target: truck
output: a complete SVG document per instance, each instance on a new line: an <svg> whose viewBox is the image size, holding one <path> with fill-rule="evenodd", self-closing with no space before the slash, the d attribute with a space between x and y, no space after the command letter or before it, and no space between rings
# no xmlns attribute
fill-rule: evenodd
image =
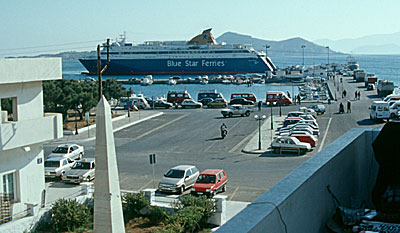
<svg viewBox="0 0 400 233"><path fill-rule="evenodd" d="M394 83L388 80L379 80L378 82L377 93L379 97L384 97L392 93L394 89Z"/></svg>
<svg viewBox="0 0 400 233"><path fill-rule="evenodd" d="M353 76L356 82L364 82L365 76L366 78L366 73L362 70L356 70L355 72L354 70Z"/></svg>
<svg viewBox="0 0 400 233"><path fill-rule="evenodd" d="M366 75L364 79L365 87L368 87L368 84L375 84L377 82L377 78L375 74L371 73L370 73L366 74Z"/></svg>

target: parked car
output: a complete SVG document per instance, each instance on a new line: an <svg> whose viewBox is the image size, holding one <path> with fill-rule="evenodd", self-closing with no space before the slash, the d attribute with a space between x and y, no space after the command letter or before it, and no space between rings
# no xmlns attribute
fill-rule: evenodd
<svg viewBox="0 0 400 233"><path fill-rule="evenodd" d="M199 176L196 182L191 189L191 194L194 195L205 195L209 197L213 197L216 193L221 192L225 192L226 190L227 180L228 182L227 176L224 170L220 169L207 169L203 171L202 171Z"/></svg>
<svg viewBox="0 0 400 233"><path fill-rule="evenodd" d="M75 183L88 182L94 179L95 177L95 159L84 159L81 161L77 161L71 168L71 170L65 172L62 176L62 181L66 183Z"/></svg>
<svg viewBox="0 0 400 233"><path fill-rule="evenodd" d="M305 129L313 135L318 136L319 134L319 129L316 129L311 126L312 125L306 124L294 124L280 129L279 131L280 133L283 132L292 131L296 130Z"/></svg>
<svg viewBox="0 0 400 233"><path fill-rule="evenodd" d="M181 102L182 109L183 108L200 108L204 105L202 103L195 101L192 99L186 99Z"/></svg>
<svg viewBox="0 0 400 233"><path fill-rule="evenodd" d="M279 131L279 135L282 136L288 136L294 132L305 132L305 133L310 135L314 135L313 131L309 127L305 128L299 128L293 127L295 128L292 128L288 130L283 130Z"/></svg>
<svg viewBox="0 0 400 233"><path fill-rule="evenodd" d="M48 158L55 157L62 157L69 158L73 160L79 160L83 157L84 153L84 147L76 144L62 144L64 145L60 145L52 151Z"/></svg>
<svg viewBox="0 0 400 233"><path fill-rule="evenodd" d="M400 114L400 101L396 101L392 103L389 102L390 108L389 106L390 118L399 118Z"/></svg>
<svg viewBox="0 0 400 233"><path fill-rule="evenodd" d="M53 157L45 160L44 164L45 174L45 178L61 178L61 177L65 172L70 170L71 168L75 163L75 161L69 158L59 157Z"/></svg>
<svg viewBox="0 0 400 233"><path fill-rule="evenodd" d="M257 100L256 96L252 93L232 93L231 96L231 100L239 98L243 98L247 100L252 101L253 103L257 102Z"/></svg>
<svg viewBox="0 0 400 233"><path fill-rule="evenodd" d="M211 102L215 99L211 98L202 98L202 99L197 102L199 102L203 104L204 106L209 105L207 104Z"/></svg>
<svg viewBox="0 0 400 233"><path fill-rule="evenodd" d="M288 136L278 136L278 137L274 139L271 145L272 150L273 148L274 153L281 153L285 151L292 152L294 151L302 155L311 150L311 147L309 143L300 142L297 138Z"/></svg>
<svg viewBox="0 0 400 233"><path fill-rule="evenodd" d="M158 100L154 101L154 108L166 108L166 109L174 107L173 106L173 104L165 101L163 100Z"/></svg>
<svg viewBox="0 0 400 233"><path fill-rule="evenodd" d="M284 92L280 91L268 91L266 94L266 104L269 105L271 104L276 105L288 105L292 104L292 101Z"/></svg>
<svg viewBox="0 0 400 233"><path fill-rule="evenodd" d="M229 105L233 105L237 104L244 105L254 105L254 102L250 100L244 99L246 98L236 98L232 99L229 103Z"/></svg>
<svg viewBox="0 0 400 233"><path fill-rule="evenodd" d="M304 115L304 112L300 111L292 111L288 113L287 116L288 117L299 117L300 115Z"/></svg>
<svg viewBox="0 0 400 233"><path fill-rule="evenodd" d="M317 114L321 114L321 115L325 113L326 110L324 105L320 104L317 105L316 103L315 105L311 105L307 108L314 110Z"/></svg>
<svg viewBox="0 0 400 233"><path fill-rule="evenodd" d="M373 102L370 108L370 119L376 120L380 119L384 120L385 119L389 119L390 117L389 106L387 102L381 101L373 101Z"/></svg>
<svg viewBox="0 0 400 233"><path fill-rule="evenodd" d="M167 96L167 102L180 104L183 100L188 99L192 99L191 95L185 90L183 91L168 91Z"/></svg>
<svg viewBox="0 0 400 233"><path fill-rule="evenodd" d="M284 120L283 125L283 127L285 127L292 124L298 123L298 122L302 121L302 118L300 117L288 117Z"/></svg>
<svg viewBox="0 0 400 233"><path fill-rule="evenodd" d="M246 106L240 105L231 105L230 108L228 108L221 110L221 114L225 117L242 116L247 116L247 117L251 115L252 110Z"/></svg>
<svg viewBox="0 0 400 233"><path fill-rule="evenodd" d="M185 190L186 189L192 187L195 183L199 175L199 171L198 170L195 166L191 165L181 165L171 168L166 174L165 172L164 176L159 183L158 188L159 191L166 192L175 192L180 194L184 192Z"/></svg>
<svg viewBox="0 0 400 233"><path fill-rule="evenodd" d="M210 108L219 107L226 107L227 105L227 101L225 99L221 98L218 98L216 99L206 105Z"/></svg>
<svg viewBox="0 0 400 233"><path fill-rule="evenodd" d="M292 134L289 136L297 138L300 142L302 142L309 143L311 147L315 147L318 141L318 140L315 136L306 134Z"/></svg>
<svg viewBox="0 0 400 233"><path fill-rule="evenodd" d="M313 109L312 109L305 107L300 107L299 110L300 111L304 112L306 115L312 115L316 120L317 114Z"/></svg>

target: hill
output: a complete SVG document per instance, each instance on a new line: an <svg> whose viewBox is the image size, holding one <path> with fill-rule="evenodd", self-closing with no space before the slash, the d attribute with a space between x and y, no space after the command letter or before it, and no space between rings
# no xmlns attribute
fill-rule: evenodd
<svg viewBox="0 0 400 233"><path fill-rule="evenodd" d="M306 45L304 52L305 56L325 56L327 53L327 48L324 47L299 37L292 38L285 40L279 41L265 40L252 37L248 35L244 35L232 32L227 32L215 39L219 42L225 42L228 44L252 44L255 49L261 51L261 50L265 51L265 46L267 45L271 47L268 50L268 56L302 56L302 45ZM334 55L338 53L330 49L330 54Z"/></svg>

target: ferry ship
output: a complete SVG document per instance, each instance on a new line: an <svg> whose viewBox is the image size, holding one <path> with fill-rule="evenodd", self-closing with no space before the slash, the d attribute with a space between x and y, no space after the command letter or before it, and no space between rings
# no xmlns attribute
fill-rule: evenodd
<svg viewBox="0 0 400 233"><path fill-rule="evenodd" d="M135 45L125 41L125 35L110 44L109 51L110 61L109 65L104 74L107 75L129 75L182 74L226 74L249 73L264 73L268 71L274 71L276 68L271 59L265 55L265 53L256 51L251 45L246 45L217 43L215 39L211 33L211 29L207 29L200 34L194 37L189 41L149 41L142 44ZM79 60L88 71L89 74L96 74L97 70L97 57L88 57ZM101 61L103 67L106 63L106 59L107 51L103 48L101 52Z"/></svg>

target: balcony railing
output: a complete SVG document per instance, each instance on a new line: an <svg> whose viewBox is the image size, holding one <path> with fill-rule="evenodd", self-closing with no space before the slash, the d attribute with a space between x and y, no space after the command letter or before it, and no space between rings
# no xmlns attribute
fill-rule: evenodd
<svg viewBox="0 0 400 233"><path fill-rule="evenodd" d="M0 151L12 149L46 141L49 140L60 138L63 136L62 122L62 115L55 113L46 113L44 117L36 119L21 121L2 123L0 125Z"/></svg>

